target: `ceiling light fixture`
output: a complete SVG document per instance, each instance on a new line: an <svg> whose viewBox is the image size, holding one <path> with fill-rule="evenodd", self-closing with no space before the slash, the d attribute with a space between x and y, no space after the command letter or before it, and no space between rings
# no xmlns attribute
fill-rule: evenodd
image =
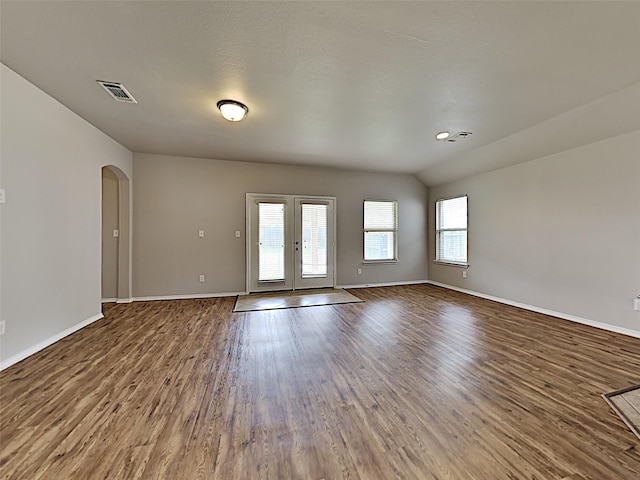
<svg viewBox="0 0 640 480"><path fill-rule="evenodd" d="M220 111L222 116L227 120L231 122L238 122L242 120L249 111L247 106L240 102L234 100L230 100L221 100L217 102L217 106Z"/></svg>
<svg viewBox="0 0 640 480"><path fill-rule="evenodd" d="M444 131L436 134L435 139L441 141L445 140L450 137L450 133L446 131Z"/></svg>

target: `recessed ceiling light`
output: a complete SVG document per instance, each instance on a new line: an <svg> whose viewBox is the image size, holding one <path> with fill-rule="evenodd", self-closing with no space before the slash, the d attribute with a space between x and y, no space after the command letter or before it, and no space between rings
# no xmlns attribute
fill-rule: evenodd
<svg viewBox="0 0 640 480"><path fill-rule="evenodd" d="M233 122L238 122L242 120L249 111L247 106L240 102L233 100L220 100L217 104L217 106L220 111L222 116L227 120Z"/></svg>
<svg viewBox="0 0 640 480"><path fill-rule="evenodd" d="M441 140L445 140L450 137L450 133L446 131L444 131L436 134L436 140L443 141Z"/></svg>

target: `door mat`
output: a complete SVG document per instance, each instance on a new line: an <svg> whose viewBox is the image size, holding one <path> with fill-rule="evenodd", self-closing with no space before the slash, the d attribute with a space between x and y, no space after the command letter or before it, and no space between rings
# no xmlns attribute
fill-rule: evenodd
<svg viewBox="0 0 640 480"><path fill-rule="evenodd" d="M628 388L601 395L635 435L640 439L640 385L636 385Z"/></svg>
<svg viewBox="0 0 640 480"><path fill-rule="evenodd" d="M243 312L318 306L351 303L358 303L363 301L354 295L342 289L318 289L312 290L281 292L274 292L259 294L240 295L237 297L233 312Z"/></svg>

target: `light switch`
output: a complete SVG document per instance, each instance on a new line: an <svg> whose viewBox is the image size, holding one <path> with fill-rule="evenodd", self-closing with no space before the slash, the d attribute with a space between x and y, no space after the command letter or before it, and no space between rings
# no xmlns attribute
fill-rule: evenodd
<svg viewBox="0 0 640 480"><path fill-rule="evenodd" d="M119 237L119 231L118 229L114 229L113 232L113 237Z"/></svg>
<svg viewBox="0 0 640 480"><path fill-rule="evenodd" d="M204 238L205 236L205 231L203 230L199 230L198 233L199 238Z"/></svg>
<svg viewBox="0 0 640 480"><path fill-rule="evenodd" d="M235 236L236 238L240 238L241 236L241 232L238 230L235 231Z"/></svg>

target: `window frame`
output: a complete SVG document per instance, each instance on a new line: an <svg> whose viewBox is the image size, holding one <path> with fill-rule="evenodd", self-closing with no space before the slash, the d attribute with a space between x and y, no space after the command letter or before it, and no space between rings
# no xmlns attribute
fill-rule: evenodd
<svg viewBox="0 0 640 480"><path fill-rule="evenodd" d="M398 263L398 230L399 226L398 209L398 200L378 199L367 198L363 202L363 239L362 264L393 264ZM385 228L366 228L365 219L366 202L388 203L392 203L394 210L394 218L395 224L393 229ZM393 258L389 259L367 259L365 242L366 234L372 232L393 233Z"/></svg>
<svg viewBox="0 0 640 480"><path fill-rule="evenodd" d="M468 194L463 194L437 199L435 203L435 258L434 263L444 265L454 266L464 268L469 267L469 201ZM466 239L465 262L458 262L453 260L443 259L439 256L440 236L441 232L465 232ZM440 203L452 200L458 199L461 198L466 198L466 228L439 228L440 222Z"/></svg>

